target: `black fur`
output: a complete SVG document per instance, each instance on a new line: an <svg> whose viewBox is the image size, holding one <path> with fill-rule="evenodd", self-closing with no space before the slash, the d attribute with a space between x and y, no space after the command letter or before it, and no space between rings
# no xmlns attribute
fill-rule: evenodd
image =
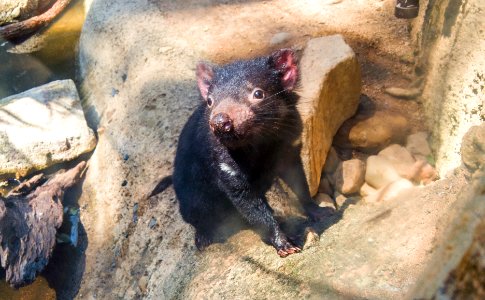
<svg viewBox="0 0 485 300"><path fill-rule="evenodd" d="M285 91L282 82L282 73L274 65L274 58L270 56L247 61L240 61L215 69L208 90L208 94L214 102L210 109L205 101L199 105L186 124L180 135L176 157L173 178L174 187L180 204L180 211L185 221L193 225L196 230L195 243L200 250L214 241L215 230L221 223L229 211L236 209L249 223L263 229L281 257L300 251L284 234L275 220L264 194L271 186L276 176L283 178L297 195L308 215L317 220L327 213L318 207L311 198L300 158L300 146L294 146L301 133L302 127L301 120L296 109L297 95L290 91ZM248 121L245 131L241 134L228 137L216 136L209 126L210 111L223 101L234 101L247 104L247 97L251 90L247 85L258 87L265 91L266 97L260 104L250 106L255 116Z"/></svg>

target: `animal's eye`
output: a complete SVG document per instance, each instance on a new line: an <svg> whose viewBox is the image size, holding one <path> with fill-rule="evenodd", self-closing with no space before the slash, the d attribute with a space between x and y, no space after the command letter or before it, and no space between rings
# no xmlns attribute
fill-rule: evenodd
<svg viewBox="0 0 485 300"><path fill-rule="evenodd" d="M256 89L253 93L253 98L256 99L260 100L264 98L264 91L260 89Z"/></svg>
<svg viewBox="0 0 485 300"><path fill-rule="evenodd" d="M207 104L209 108L213 105L213 101L212 97L209 96L207 99Z"/></svg>

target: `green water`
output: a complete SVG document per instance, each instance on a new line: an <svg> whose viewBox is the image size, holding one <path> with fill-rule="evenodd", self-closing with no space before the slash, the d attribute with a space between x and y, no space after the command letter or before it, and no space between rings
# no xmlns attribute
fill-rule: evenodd
<svg viewBox="0 0 485 300"><path fill-rule="evenodd" d="M76 49L85 15L83 1L77 0L73 0L67 9L49 27L25 41L17 45L4 41L0 40L0 98L19 93L31 88L38 86L57 79L65 79L69 78L74 79L75 73ZM32 50L36 51L28 53Z"/></svg>
<svg viewBox="0 0 485 300"><path fill-rule="evenodd" d="M83 0L73 0L67 9L47 28L40 33L17 45L0 40L0 99L58 79L75 79L76 49L85 15ZM17 299L26 300L36 299L43 300L56 299L56 291L49 286L46 278L40 276L32 284L17 290L10 287L4 279L0 279L0 300L13 300ZM29 53L25 53L33 49L36 51Z"/></svg>

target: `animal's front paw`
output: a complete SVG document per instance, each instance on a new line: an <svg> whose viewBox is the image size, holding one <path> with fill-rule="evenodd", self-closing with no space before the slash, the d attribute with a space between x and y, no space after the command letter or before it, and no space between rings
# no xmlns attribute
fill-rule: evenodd
<svg viewBox="0 0 485 300"><path fill-rule="evenodd" d="M332 208L330 207L319 207L319 206L315 204L310 206L305 207L305 211L308 217L313 221L317 222L322 221L326 218L330 217L334 215L336 211Z"/></svg>
<svg viewBox="0 0 485 300"><path fill-rule="evenodd" d="M281 258L287 257L289 255L296 253L301 252L301 248L298 247L292 244L291 242L285 241L286 242L282 242L281 245L280 245L276 247L277 253Z"/></svg>

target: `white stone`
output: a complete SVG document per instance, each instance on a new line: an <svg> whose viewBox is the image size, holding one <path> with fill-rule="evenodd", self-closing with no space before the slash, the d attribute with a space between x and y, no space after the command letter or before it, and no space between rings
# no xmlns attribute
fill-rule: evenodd
<svg viewBox="0 0 485 300"><path fill-rule="evenodd" d="M415 160L409 151L404 147L397 144L393 144L380 151L378 155L387 159L393 166L401 177L409 178L409 174L415 162Z"/></svg>
<svg viewBox="0 0 485 300"><path fill-rule="evenodd" d="M381 188L376 192L366 196L364 201L369 203L378 202L384 202L389 201L399 196L402 192L406 190L414 187L411 181L406 179L402 178L389 184Z"/></svg>
<svg viewBox="0 0 485 300"><path fill-rule="evenodd" d="M96 139L92 130L87 126L76 88L72 79L53 82L0 100L0 176L23 176L35 170L40 170L58 163L72 160L82 154L93 150L96 144Z"/></svg>
<svg viewBox="0 0 485 300"><path fill-rule="evenodd" d="M318 193L314 200L320 207L330 207L335 208L335 204L333 199L327 194L323 193Z"/></svg>
<svg viewBox="0 0 485 300"><path fill-rule="evenodd" d="M365 177L365 163L358 159L352 159L350 160L344 161L339 164L334 174L335 178L335 186L336 190L345 195L352 194L358 192L361 186L363 185Z"/></svg>
<svg viewBox="0 0 485 300"><path fill-rule="evenodd" d="M368 196L377 192L377 190L368 184L366 183L364 183L361 187L359 192L362 197L364 197Z"/></svg>
<svg viewBox="0 0 485 300"><path fill-rule="evenodd" d="M367 162L365 180L371 186L378 189L400 179L401 178L395 169L392 164L387 158L380 156L374 156L368 156Z"/></svg>
<svg viewBox="0 0 485 300"><path fill-rule="evenodd" d="M414 155L421 155L426 157L427 156L431 154L431 150L429 146L427 138L428 138L428 134L425 132L417 132L419 133L412 134L407 137L406 148Z"/></svg>

